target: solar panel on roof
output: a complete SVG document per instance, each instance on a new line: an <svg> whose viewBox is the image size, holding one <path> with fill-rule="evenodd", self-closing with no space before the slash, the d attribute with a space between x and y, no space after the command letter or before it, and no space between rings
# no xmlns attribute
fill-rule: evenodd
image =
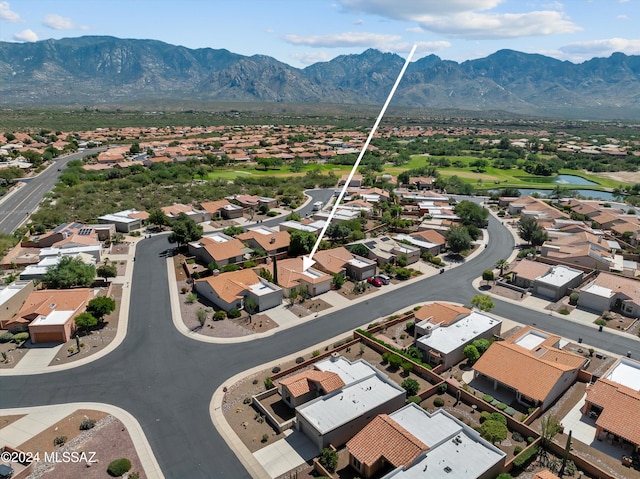
<svg viewBox="0 0 640 479"><path fill-rule="evenodd" d="M386 242L391 240L391 238L387 237L383 237L379 239L382 239L380 240Z"/></svg>
<svg viewBox="0 0 640 479"><path fill-rule="evenodd" d="M83 228L79 230L78 234L82 236L86 235L90 235L93 233L93 229L91 228Z"/></svg>

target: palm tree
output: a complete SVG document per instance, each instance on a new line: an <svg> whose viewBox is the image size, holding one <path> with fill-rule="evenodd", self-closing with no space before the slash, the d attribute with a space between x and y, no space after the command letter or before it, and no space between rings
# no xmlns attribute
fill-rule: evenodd
<svg viewBox="0 0 640 479"><path fill-rule="evenodd" d="M503 258L497 261L494 266L500 270L500 276L502 277L504 273L504 270L509 268L509 264L508 260Z"/></svg>

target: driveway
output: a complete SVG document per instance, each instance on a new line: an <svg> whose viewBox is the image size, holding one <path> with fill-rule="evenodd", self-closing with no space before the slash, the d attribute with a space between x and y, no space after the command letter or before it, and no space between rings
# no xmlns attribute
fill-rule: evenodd
<svg viewBox="0 0 640 479"><path fill-rule="evenodd" d="M277 441L257 451L253 454L256 459L273 479L287 472L304 465L318 454L318 449L301 431L290 431L288 436Z"/></svg>

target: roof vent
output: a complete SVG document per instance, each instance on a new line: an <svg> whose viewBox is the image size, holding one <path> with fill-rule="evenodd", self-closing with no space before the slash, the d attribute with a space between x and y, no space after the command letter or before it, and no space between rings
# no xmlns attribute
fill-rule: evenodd
<svg viewBox="0 0 640 479"><path fill-rule="evenodd" d="M337 352L333 352L330 357L330 361L332 362L336 362L339 358L340 356Z"/></svg>
<svg viewBox="0 0 640 479"><path fill-rule="evenodd" d="M444 469L445 472L448 473L452 472L452 468L448 466L447 465Z"/></svg>
<svg viewBox="0 0 640 479"><path fill-rule="evenodd" d="M274 244L276 242L276 238L272 236L270 239L270 244Z"/></svg>

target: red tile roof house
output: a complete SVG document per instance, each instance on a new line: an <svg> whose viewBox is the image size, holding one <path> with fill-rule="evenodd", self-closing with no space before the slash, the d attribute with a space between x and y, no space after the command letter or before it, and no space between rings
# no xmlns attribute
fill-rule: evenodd
<svg viewBox="0 0 640 479"><path fill-rule="evenodd" d="M185 214L192 219L197 223L205 222L210 220L210 216L208 212L201 210L196 210L192 205L176 204L172 204L174 205L163 207L161 208L162 212L170 219L174 219L181 213Z"/></svg>
<svg viewBox="0 0 640 479"><path fill-rule="evenodd" d="M340 247L327 250L318 251L313 258L316 262L314 267L319 270L331 275L339 274L353 279L359 281L365 280L370 277L376 275L376 262L353 254L343 247Z"/></svg>
<svg viewBox="0 0 640 479"><path fill-rule="evenodd" d="M441 409L431 413L412 403L392 413L378 415L350 440L346 444L349 455L349 464L362 476L368 479L386 469L393 468L382 478L411 479L422 477L436 478L454 477L458 479L493 479L500 473L505 464L506 454L497 447L480 437L479 433L447 412Z"/></svg>
<svg viewBox="0 0 640 479"><path fill-rule="evenodd" d="M0 286L0 329L8 329L5 324L18 313L28 296L33 292L34 288L33 281L30 280L26 281L17 281L5 286Z"/></svg>
<svg viewBox="0 0 640 479"><path fill-rule="evenodd" d="M606 373L593 384L588 386L585 402L581 413L597 416L595 439L606 439L607 434L612 434L618 439L632 444L636 453L640 447L640 423L638 419L640 415L640 362L626 358L619 358Z"/></svg>
<svg viewBox="0 0 640 479"><path fill-rule="evenodd" d="M28 325L31 341L35 343L58 342L66 342L71 338L76 329L74 321L75 317L84 312L89 301L94 298L94 290L89 288L77 288L79 289L47 290L34 291L28 296L19 312L10 320L5 323L8 330L25 330Z"/></svg>
<svg viewBox="0 0 640 479"><path fill-rule="evenodd" d="M246 253L244 244L239 240L220 233L215 234L203 237L199 240L192 242L188 244L188 251L189 255L195 256L200 263L207 265L214 262L220 267L230 264L243 263Z"/></svg>
<svg viewBox="0 0 640 479"><path fill-rule="evenodd" d="M329 371L322 371L314 369L302 372L281 380L278 385L280 395L285 403L294 408L315 398L332 392L344 386L344 382L337 373Z"/></svg>
<svg viewBox="0 0 640 479"><path fill-rule="evenodd" d="M285 298L289 296L289 293L292 288L307 287L310 295L312 297L329 291L332 283L333 277L314 268L310 268L303 272L302 258L291 258L293 259L277 260L277 275L278 285L283 289ZM273 262L269 265L261 265L258 270L266 266L266 269L273 273Z"/></svg>
<svg viewBox="0 0 640 479"><path fill-rule="evenodd" d="M560 337L528 326L506 340L494 342L473 366L475 378L484 378L493 384L493 389L504 388L515 393L515 400L529 407L541 406L544 410L576 381L579 370L585 367L588 360L584 357L559 348Z"/></svg>
<svg viewBox="0 0 640 479"><path fill-rule="evenodd" d="M561 265L554 266L540 262L523 259L511 271L513 283L522 288L529 288L537 295L555 301L566 295L569 289L576 288L582 283L584 273L580 270Z"/></svg>
<svg viewBox="0 0 640 479"><path fill-rule="evenodd" d="M212 276L195 282L195 291L226 312L232 309L243 309L245 298L252 298L258 306L258 311L263 311L281 305L283 297L282 289L258 276L253 270L239 270L241 271L223 273L216 276Z"/></svg>
<svg viewBox="0 0 640 479"><path fill-rule="evenodd" d="M296 428L307 436L319 451L331 444L337 448L345 444L377 414L389 413L405 405L406 391L381 372L364 361L354 361L347 369L340 364L334 369L329 364L326 370L336 372L347 385L296 407Z"/></svg>
<svg viewBox="0 0 640 479"><path fill-rule="evenodd" d="M224 199L218 201L200 202L200 208L205 211L209 213L211 219L218 217L223 217L223 211L225 207L231 204L228 200ZM242 209L239 209L240 213L239 216L242 216Z"/></svg>
<svg viewBox="0 0 640 479"><path fill-rule="evenodd" d="M287 252L290 244L290 234L286 231L271 231L270 229L262 227L264 228L250 228L247 232L237 235L235 238L245 243L251 248L255 250L264 250L269 255Z"/></svg>
<svg viewBox="0 0 640 479"><path fill-rule="evenodd" d="M600 272L597 278L584 286L580 289L578 303L579 307L600 313L612 310L616 310L630 317L640 317L640 280L626 277L606 272Z"/></svg>

